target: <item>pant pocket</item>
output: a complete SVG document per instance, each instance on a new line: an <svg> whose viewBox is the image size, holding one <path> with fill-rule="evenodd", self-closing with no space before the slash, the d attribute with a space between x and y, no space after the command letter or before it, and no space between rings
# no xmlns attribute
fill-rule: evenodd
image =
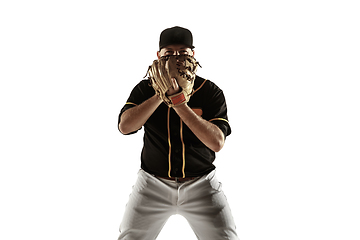
<svg viewBox="0 0 360 240"><path fill-rule="evenodd" d="M222 183L218 181L215 175L215 170L214 170L208 174L205 179L208 181L212 189L216 190L217 191L221 191L222 187Z"/></svg>

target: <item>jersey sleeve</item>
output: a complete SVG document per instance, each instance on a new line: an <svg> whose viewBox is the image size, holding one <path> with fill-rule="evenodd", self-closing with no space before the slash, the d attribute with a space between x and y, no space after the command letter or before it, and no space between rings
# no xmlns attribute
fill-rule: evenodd
<svg viewBox="0 0 360 240"><path fill-rule="evenodd" d="M228 118L227 111L227 107L225 97L223 91L215 85L215 87L210 93L208 96L207 106L205 110L204 119L214 124L220 128L224 134L225 138L226 137L231 134L231 129Z"/></svg>

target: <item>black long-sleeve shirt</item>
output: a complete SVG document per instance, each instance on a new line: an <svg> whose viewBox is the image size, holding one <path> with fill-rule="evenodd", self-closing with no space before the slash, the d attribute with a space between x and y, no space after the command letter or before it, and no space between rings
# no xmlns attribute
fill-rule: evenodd
<svg viewBox="0 0 360 240"><path fill-rule="evenodd" d="M212 171L216 167L212 164L215 159L215 152L203 144L183 122L174 110L163 103L161 104L144 124L144 144L141 155L141 168L151 174L161 177L196 177L204 175ZM197 76L194 83L194 91L188 103L188 105L193 111L204 119L218 126L223 132L225 137L231 134L231 129L228 121L226 101L222 90L212 82ZM153 96L155 92L151 85L149 80L143 80L134 87L126 103L119 114L119 122L122 114L127 110L140 104Z"/></svg>

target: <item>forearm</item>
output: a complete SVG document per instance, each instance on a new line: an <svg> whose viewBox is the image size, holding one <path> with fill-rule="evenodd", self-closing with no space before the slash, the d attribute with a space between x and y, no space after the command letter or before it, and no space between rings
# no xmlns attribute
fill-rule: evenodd
<svg viewBox="0 0 360 240"><path fill-rule="evenodd" d="M121 116L120 122L118 127L121 132L121 133L126 134L133 132L141 128L161 103L162 101L163 100L159 99L157 95L154 95L154 96L150 98L141 104L125 111Z"/></svg>
<svg viewBox="0 0 360 240"><path fill-rule="evenodd" d="M184 104L173 108L182 120L197 137L202 142L208 147L212 150L216 152L220 151L224 145L225 139L223 132L215 125L205 120L196 114L191 108L186 105L188 104Z"/></svg>

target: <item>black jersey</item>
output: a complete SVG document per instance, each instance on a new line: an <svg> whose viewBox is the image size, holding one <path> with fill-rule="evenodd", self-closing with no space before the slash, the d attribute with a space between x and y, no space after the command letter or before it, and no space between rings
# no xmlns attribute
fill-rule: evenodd
<svg viewBox="0 0 360 240"><path fill-rule="evenodd" d="M194 177L201 176L210 172L214 169L215 152L210 149L201 142L183 122L174 110L163 103L161 104L144 124L144 143L141 155L141 168L151 174L161 177ZM193 94L187 104L193 111L204 119L218 126L223 132L225 137L231 134L231 129L228 121L226 101L222 90L212 82L196 75ZM155 92L151 85L149 80L142 80L132 91L125 105L122 109L119 115L119 122L122 113L131 108L141 104L141 103L154 96Z"/></svg>

